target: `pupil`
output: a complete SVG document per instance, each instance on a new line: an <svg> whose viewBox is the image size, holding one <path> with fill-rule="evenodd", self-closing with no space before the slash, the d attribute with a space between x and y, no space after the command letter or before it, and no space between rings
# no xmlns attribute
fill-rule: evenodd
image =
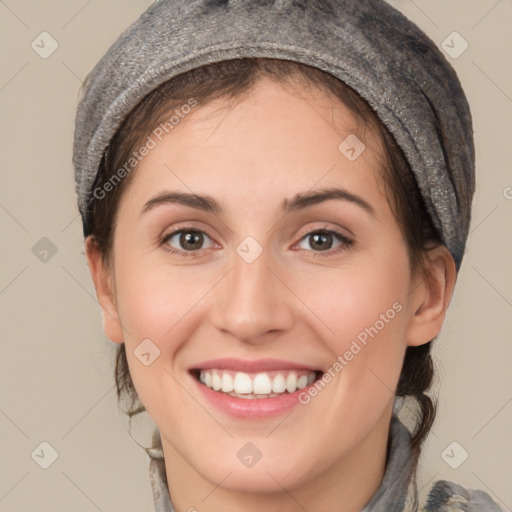
<svg viewBox="0 0 512 512"><path fill-rule="evenodd" d="M187 248L187 244L191 243L192 247L188 247L189 250L192 250L200 248L202 244L202 234L198 232L194 232L190 231L182 234L180 238L180 242L183 247L187 249ZM196 238L195 244L193 240L195 236Z"/></svg>
<svg viewBox="0 0 512 512"><path fill-rule="evenodd" d="M329 241L331 237L332 239L332 235L327 233L319 234L318 233L310 236L314 237L313 238L314 242L313 247L316 243L318 249L324 250L326 249L326 245L330 245L329 243L323 243L322 245L322 239L324 242L327 237Z"/></svg>

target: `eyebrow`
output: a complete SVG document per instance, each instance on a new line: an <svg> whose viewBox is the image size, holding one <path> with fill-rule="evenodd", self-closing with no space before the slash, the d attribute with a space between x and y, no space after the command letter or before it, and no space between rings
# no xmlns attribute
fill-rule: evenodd
<svg viewBox="0 0 512 512"><path fill-rule="evenodd" d="M295 194L292 198L284 200L281 207L282 214L285 214L307 208L314 205L330 200L343 200L357 205L373 217L377 217L375 209L366 201L360 197L342 188L325 188L327 189L314 190ZM203 211L218 214L222 214L223 210L217 201L212 196L170 191L166 191L157 195L146 202L141 212L141 215L151 209L160 204L174 203L180 204Z"/></svg>

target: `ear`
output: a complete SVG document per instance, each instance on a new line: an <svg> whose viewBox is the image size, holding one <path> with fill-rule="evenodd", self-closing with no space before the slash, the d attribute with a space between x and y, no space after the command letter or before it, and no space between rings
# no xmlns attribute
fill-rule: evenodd
<svg viewBox="0 0 512 512"><path fill-rule="evenodd" d="M98 301L102 309L103 327L106 337L115 343L124 343L124 338L123 331L120 324L117 308L115 301L113 271L105 267L99 246L93 235L89 235L85 241L85 252L90 272L95 288Z"/></svg>
<svg viewBox="0 0 512 512"><path fill-rule="evenodd" d="M444 322L447 309L452 297L457 275L455 263L451 254L445 246L439 246L429 251L427 261L427 276L417 276L411 294L413 311L406 334L407 345L416 346L424 344L435 338L439 333Z"/></svg>

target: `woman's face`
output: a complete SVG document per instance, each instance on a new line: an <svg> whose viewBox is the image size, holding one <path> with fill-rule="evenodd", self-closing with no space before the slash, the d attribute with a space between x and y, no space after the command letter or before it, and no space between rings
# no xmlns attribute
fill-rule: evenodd
<svg viewBox="0 0 512 512"><path fill-rule="evenodd" d="M198 475L214 483L229 475L222 485L232 489L264 492L292 488L311 480L351 457L368 455L387 431L393 398L410 333L415 307L415 282L410 272L406 245L378 177L382 158L380 144L373 133L361 131L351 110L318 89L295 85L295 92L263 78L244 100L233 106L222 100L196 107L142 159L119 204L113 249L111 274L117 323L106 315L106 333L113 341L125 343L130 372L140 399L160 430L166 459L184 475ZM202 374L202 379L211 385L241 385L238 392L295 389L293 370L302 388L311 370L331 375L300 390L268 398L238 398L207 388L191 371L198 368L219 370ZM339 192L308 201L304 198L335 189ZM262 362L262 366L244 367L243 363ZM192 195L207 196L211 201L192 199Z"/></svg>

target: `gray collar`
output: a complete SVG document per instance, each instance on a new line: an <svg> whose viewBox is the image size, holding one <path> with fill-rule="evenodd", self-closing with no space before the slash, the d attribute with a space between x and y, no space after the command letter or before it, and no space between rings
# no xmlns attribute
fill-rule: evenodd
<svg viewBox="0 0 512 512"><path fill-rule="evenodd" d="M388 449L388 456L385 474L382 483L370 501L361 512L404 512L406 502L411 490L410 479L412 471L412 463L410 445L411 436L406 427L400 422L396 416L392 416ZM169 496L164 459L151 457L149 467L150 481L153 493L155 508L155 512L174 512Z"/></svg>
<svg viewBox="0 0 512 512"><path fill-rule="evenodd" d="M412 510L418 510L414 495L414 482L412 478L413 460L410 446L411 436L406 427L402 424L394 413L391 420L386 468L382 483L367 505L360 512L404 512ZM469 489L456 483L440 480L433 485L428 495L425 507L421 508L422 512L505 512L485 491ZM156 457L151 457L149 466L150 480L154 498L155 512L175 512L170 501L165 469L164 460Z"/></svg>

